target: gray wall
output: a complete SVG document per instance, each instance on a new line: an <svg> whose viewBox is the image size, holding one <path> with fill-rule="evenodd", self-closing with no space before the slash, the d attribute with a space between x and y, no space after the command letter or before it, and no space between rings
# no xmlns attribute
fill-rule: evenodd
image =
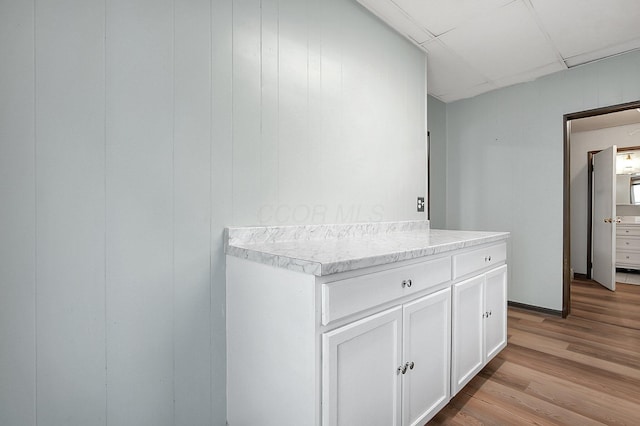
<svg viewBox="0 0 640 426"><path fill-rule="evenodd" d="M571 183L571 265L576 273L587 274L587 246L588 214L588 152L607 148L616 144L618 148L640 146L640 132L633 132L640 129L640 125L627 125L597 130L581 132L575 132L571 134L571 171L570 175ZM617 215L633 215L638 213L639 206L628 206L617 212Z"/></svg>
<svg viewBox="0 0 640 426"><path fill-rule="evenodd" d="M430 135L430 154L431 158L429 175L431 180L430 185L430 200L431 204L430 215L430 224L432 228L441 229L446 229L446 203L447 189L446 185L447 167L447 135L446 104L431 96L428 96L428 119Z"/></svg>
<svg viewBox="0 0 640 426"><path fill-rule="evenodd" d="M447 104L447 228L512 231L510 266L509 300L559 310L562 304L563 124L563 114L632 101L640 99L640 53L631 53L551 75L532 82L490 92L476 97Z"/></svg>
<svg viewBox="0 0 640 426"><path fill-rule="evenodd" d="M0 425L223 425L225 421L225 298L222 235L224 226L244 224L416 219L415 196L425 195L425 59L420 51L349 0L213 0L63 0L1 2L0 7L0 325Z"/></svg>

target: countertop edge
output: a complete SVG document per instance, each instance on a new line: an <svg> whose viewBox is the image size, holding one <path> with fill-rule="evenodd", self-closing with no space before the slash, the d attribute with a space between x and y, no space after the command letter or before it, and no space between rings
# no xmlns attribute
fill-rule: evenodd
<svg viewBox="0 0 640 426"><path fill-rule="evenodd" d="M322 276L322 264L318 262L289 257L243 247L229 245L226 248L226 254L232 256L271 266L283 268L290 270L318 276Z"/></svg>
<svg viewBox="0 0 640 426"><path fill-rule="evenodd" d="M489 235L421 248L399 251L353 259L348 259L325 263L275 254L260 250L255 250L248 247L229 245L225 247L226 254L243 259L316 276L324 276L403 261L445 253L449 251L457 250L509 239L510 232L496 232Z"/></svg>
<svg viewBox="0 0 640 426"><path fill-rule="evenodd" d="M365 257L360 259L348 260L337 262L322 264L319 276L324 276L371 267L436 255L452 251L509 239L510 234L508 231L494 235L488 236L456 242L443 244L429 247L398 252L393 252L383 255Z"/></svg>

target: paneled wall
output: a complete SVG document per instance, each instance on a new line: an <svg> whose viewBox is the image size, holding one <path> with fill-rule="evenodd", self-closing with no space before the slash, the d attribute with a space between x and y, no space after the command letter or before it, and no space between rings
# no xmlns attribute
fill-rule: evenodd
<svg viewBox="0 0 640 426"><path fill-rule="evenodd" d="M512 231L509 291L509 300L556 310L562 310L563 186L563 114L623 103L640 99L640 52L615 57L554 74L537 80L447 104L447 228L502 230Z"/></svg>
<svg viewBox="0 0 640 426"><path fill-rule="evenodd" d="M222 236L224 226L418 219L414 198L425 194L425 57L420 51L350 0L31 0L0 3L0 366L0 425L225 425L225 290Z"/></svg>

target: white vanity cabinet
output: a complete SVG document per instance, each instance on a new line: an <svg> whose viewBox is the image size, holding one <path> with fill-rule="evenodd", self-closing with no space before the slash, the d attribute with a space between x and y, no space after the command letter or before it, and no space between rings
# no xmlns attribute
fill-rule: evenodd
<svg viewBox="0 0 640 426"><path fill-rule="evenodd" d="M322 424L328 426L365 424L386 426L399 425L423 425L449 401L450 323L450 287L336 329L323 335L323 419Z"/></svg>
<svg viewBox="0 0 640 426"><path fill-rule="evenodd" d="M447 404L452 395L452 384L464 382L452 379L452 362L466 369L464 381L470 379L506 342L506 233L470 233L466 231L421 231L424 239L437 248L430 254L402 260L395 253L382 263L330 273L309 273L307 268L321 269L292 256L272 255L278 251L270 246L264 249L269 263L252 251L228 250L226 269L227 367L227 420L229 426L260 425L371 426L422 426ZM410 243L418 238L414 234L387 237L390 245L406 240ZM477 347L480 355L466 356ZM351 254L356 243L345 248ZM331 249L336 251L336 243L330 242ZM486 318L479 318L483 312L489 312ZM242 256L255 256L250 261ZM336 262L325 264L333 268Z"/></svg>
<svg viewBox="0 0 640 426"><path fill-rule="evenodd" d="M474 275L453 285L452 308L452 396L465 386L507 343L506 327L507 315L507 266L503 263L506 259L506 245L502 244L468 252L454 257L454 276ZM502 263L498 268L493 266Z"/></svg>
<svg viewBox="0 0 640 426"><path fill-rule="evenodd" d="M401 422L401 382L396 370L402 359L402 307L397 307L323 334L322 425L354 425L359 424L389 426L399 426Z"/></svg>
<svg viewBox="0 0 640 426"><path fill-rule="evenodd" d="M640 270L640 225L635 223L631 224L627 224L623 222L616 225L616 259L615 261L616 267L630 269L635 269Z"/></svg>
<svg viewBox="0 0 640 426"><path fill-rule="evenodd" d="M402 406L402 412L403 426L422 426L447 404L450 398L451 300L451 291L449 287L403 306L403 370L407 367L406 373L402 375L402 387L403 391Z"/></svg>

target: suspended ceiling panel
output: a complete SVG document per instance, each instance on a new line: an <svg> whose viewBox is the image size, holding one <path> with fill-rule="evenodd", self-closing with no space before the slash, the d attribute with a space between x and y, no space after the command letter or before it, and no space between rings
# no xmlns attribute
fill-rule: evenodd
<svg viewBox="0 0 640 426"><path fill-rule="evenodd" d="M640 48L640 0L356 0L428 53L428 88L430 94L446 102L469 97L498 88L527 81L571 67Z"/></svg>
<svg viewBox="0 0 640 426"><path fill-rule="evenodd" d="M393 2L400 8L415 19L415 21L423 27L428 29L433 35L438 36L443 34L462 25L479 17L489 14L493 10L513 1L514 0L452 0L448 1L436 0L394 0Z"/></svg>
<svg viewBox="0 0 640 426"><path fill-rule="evenodd" d="M458 86L467 87L472 87L480 85L487 82L486 78L472 67L460 57L455 54L445 46L438 40L434 40L423 45L428 55L427 65L428 79L428 88L429 92L441 98L450 96L454 96L452 89L457 89L449 84L452 79L458 82Z"/></svg>
<svg viewBox="0 0 640 426"><path fill-rule="evenodd" d="M379 17L389 25L395 29L415 43L419 45L434 38L426 31L405 11L392 1L386 0L367 0L365 5L369 10Z"/></svg>
<svg viewBox="0 0 640 426"><path fill-rule="evenodd" d="M525 6L519 2L513 2L508 5L495 10L491 13L478 18L461 27L452 30L446 33L439 38L448 48L462 57L490 80L495 80L511 75L522 73L553 62L558 60L556 55ZM509 37L504 36L509 33Z"/></svg>
<svg viewBox="0 0 640 426"><path fill-rule="evenodd" d="M640 13L640 0L531 0L535 12L539 17L550 37L563 57L568 58L603 49L633 40L640 41L639 23ZM634 47L640 47L639 43Z"/></svg>

